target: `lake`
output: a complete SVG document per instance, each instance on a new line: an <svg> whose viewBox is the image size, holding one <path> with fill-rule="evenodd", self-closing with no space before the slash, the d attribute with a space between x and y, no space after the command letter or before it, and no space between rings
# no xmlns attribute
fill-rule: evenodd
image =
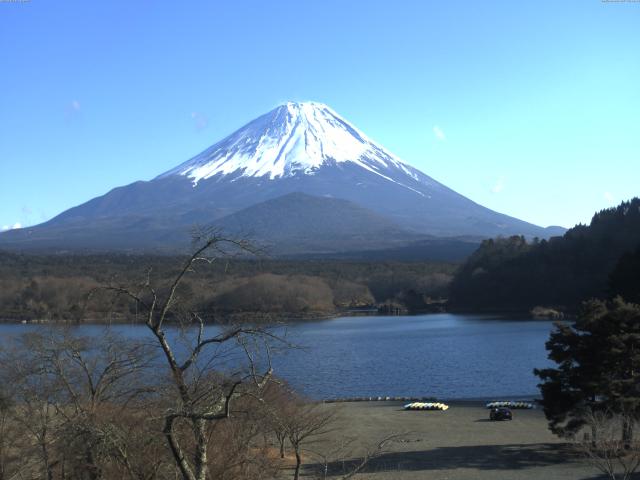
<svg viewBox="0 0 640 480"><path fill-rule="evenodd" d="M530 397L538 394L537 381L531 370L549 365L544 345L552 328L552 322L535 320L513 320L488 316L452 314L430 314L415 316L383 316L343 317L329 320L292 324L287 327L288 340L303 348L286 351L275 356L272 363L276 374L307 395L317 399L371 396L432 396L443 399L502 398ZM0 333L6 342L11 335L42 326L14 324L0 324ZM116 324L113 328L127 336L139 338L149 335L144 326ZM85 335L101 335L105 326L84 325L73 328Z"/></svg>

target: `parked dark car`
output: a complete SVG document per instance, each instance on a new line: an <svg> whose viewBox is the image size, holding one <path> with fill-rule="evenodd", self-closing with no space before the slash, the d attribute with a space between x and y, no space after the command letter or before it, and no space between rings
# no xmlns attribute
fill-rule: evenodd
<svg viewBox="0 0 640 480"><path fill-rule="evenodd" d="M490 420L496 421L503 420L512 420L512 413L510 409L500 407L502 408L490 408Z"/></svg>

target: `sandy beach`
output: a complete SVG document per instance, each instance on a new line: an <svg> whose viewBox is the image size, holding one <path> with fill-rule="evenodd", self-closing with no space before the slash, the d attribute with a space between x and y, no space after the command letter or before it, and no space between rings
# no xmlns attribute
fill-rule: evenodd
<svg viewBox="0 0 640 480"><path fill-rule="evenodd" d="M447 402L451 409L445 411L404 411L402 402L350 402L324 405L323 408L336 410L338 417L338 428L323 444L313 447L327 451L342 443L345 437L354 437L362 453L364 445L373 446L391 433L404 433L400 440L390 443L383 454L371 461L355 478L388 479L488 480L569 479L600 479L598 472L576 455L565 442L549 432L543 412L539 409L529 410L514 410L513 421L492 422L488 420L488 411L482 402ZM342 461L331 463L329 472L336 474L344 470ZM322 469L321 461L310 467Z"/></svg>

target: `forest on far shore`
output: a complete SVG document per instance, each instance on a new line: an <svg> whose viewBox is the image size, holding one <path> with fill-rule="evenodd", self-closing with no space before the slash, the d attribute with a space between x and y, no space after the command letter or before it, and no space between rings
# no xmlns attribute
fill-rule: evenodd
<svg viewBox="0 0 640 480"><path fill-rule="evenodd" d="M528 241L520 236L485 240L458 271L449 288L449 303L456 308L487 311L508 310L526 311L540 305L563 311L575 312L583 301L595 298L612 298L619 295L629 302L640 303L640 198L634 198L615 207L598 212L593 217L590 225L579 225L567 231L564 236L543 240Z"/></svg>
<svg viewBox="0 0 640 480"><path fill-rule="evenodd" d="M196 265L196 274L185 279L178 292L184 308L199 311L210 321L227 322L242 320L269 320L273 315L292 318L311 318L327 316L351 310L380 308L384 311L415 312L432 310L445 295L457 265L450 263L316 260L279 260L259 258L252 259L220 259L219 263ZM70 321L75 322L132 321L136 319L136 305L99 287L122 286L129 288L140 286L149 278L155 284L165 289L184 263L184 257L112 254L92 255L26 255L0 252L0 319L6 321Z"/></svg>

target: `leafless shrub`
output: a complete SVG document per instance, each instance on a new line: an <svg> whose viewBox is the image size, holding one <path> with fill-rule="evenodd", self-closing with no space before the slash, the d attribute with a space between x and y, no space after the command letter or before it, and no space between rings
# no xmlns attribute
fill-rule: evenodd
<svg viewBox="0 0 640 480"><path fill-rule="evenodd" d="M574 444L577 450L585 456L591 465L613 480L629 480L640 465L640 440L629 437L628 433L622 434L639 425L638 417L630 412L595 411L591 410L584 414L586 426L582 433L582 437L576 437Z"/></svg>
<svg viewBox="0 0 640 480"><path fill-rule="evenodd" d="M330 476L337 477L341 480L348 480L364 470L372 461L388 452L390 445L404 437L408 433L397 433L388 435L378 442L373 444L362 446L356 437L344 437L332 444L331 448L322 451L310 449L306 451L309 455L317 459L320 467L320 473L316 477L325 480ZM336 464L341 466L339 472L334 472Z"/></svg>

